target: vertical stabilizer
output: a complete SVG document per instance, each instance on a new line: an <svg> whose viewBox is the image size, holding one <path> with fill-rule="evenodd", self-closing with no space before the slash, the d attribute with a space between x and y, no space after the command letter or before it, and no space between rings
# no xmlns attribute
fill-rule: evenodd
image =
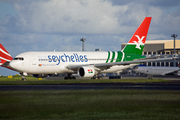
<svg viewBox="0 0 180 120"><path fill-rule="evenodd" d="M124 48L123 47L122 52L127 53L133 54L142 55L142 52L144 48L144 46L146 39L147 35L151 20L151 17L146 17L139 27L138 27L136 31L131 38Z"/></svg>
<svg viewBox="0 0 180 120"><path fill-rule="evenodd" d="M1 65L8 61L8 62L12 60L13 58L11 56L3 46L0 42L0 65Z"/></svg>

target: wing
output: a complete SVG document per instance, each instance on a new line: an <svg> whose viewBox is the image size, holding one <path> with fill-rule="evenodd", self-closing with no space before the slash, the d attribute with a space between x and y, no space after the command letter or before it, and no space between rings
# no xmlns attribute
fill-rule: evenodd
<svg viewBox="0 0 180 120"><path fill-rule="evenodd" d="M71 65L67 66L67 68L73 70L73 71L77 71L78 68L84 66L92 66L97 69L102 71L103 70L109 69L109 68L113 66L124 65L124 66L127 65L134 64L138 64L148 62L162 61L167 60L176 59L176 57L168 58L163 58L153 59L151 58L155 58L159 57L158 55L157 57L153 57L147 58L138 59L131 61L118 62L108 63L91 64L79 65Z"/></svg>

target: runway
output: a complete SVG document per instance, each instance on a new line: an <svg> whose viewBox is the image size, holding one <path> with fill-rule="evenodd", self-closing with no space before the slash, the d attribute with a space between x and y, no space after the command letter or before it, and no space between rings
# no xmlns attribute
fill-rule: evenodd
<svg viewBox="0 0 180 120"><path fill-rule="evenodd" d="M82 83L68 84L50 85L0 85L0 91L21 91L38 90L90 90L107 89L128 89L145 90L180 90L180 83L178 82L169 82L167 83Z"/></svg>

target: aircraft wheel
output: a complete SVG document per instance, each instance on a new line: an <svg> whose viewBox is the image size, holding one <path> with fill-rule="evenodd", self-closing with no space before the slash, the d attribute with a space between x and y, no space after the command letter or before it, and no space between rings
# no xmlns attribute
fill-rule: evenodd
<svg viewBox="0 0 180 120"><path fill-rule="evenodd" d="M68 76L64 77L64 80L73 79L75 80L76 78L74 76L70 77L66 77Z"/></svg>
<svg viewBox="0 0 180 120"><path fill-rule="evenodd" d="M102 79L102 77L98 77L98 79Z"/></svg>

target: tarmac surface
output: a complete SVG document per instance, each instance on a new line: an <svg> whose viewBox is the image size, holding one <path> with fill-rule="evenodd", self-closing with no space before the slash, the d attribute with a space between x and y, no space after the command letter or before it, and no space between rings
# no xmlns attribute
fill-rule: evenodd
<svg viewBox="0 0 180 120"><path fill-rule="evenodd" d="M179 80L180 82L180 76L170 75L162 76L158 75L160 76L156 75L155 75L154 74L153 79L162 79L171 81L174 80ZM147 79L147 75L139 76L134 76L124 75L120 78L123 79ZM50 80L64 80L64 77L48 77L45 79ZM77 80L78 79L92 79L90 78L83 78L75 76ZM109 79L109 77L103 77L103 79ZM119 79L118 77L117 79Z"/></svg>
<svg viewBox="0 0 180 120"><path fill-rule="evenodd" d="M170 81L168 82L163 82L145 83L123 83L125 82L119 83L71 83L67 84L51 85L0 85L0 91L20 91L39 90L89 90L108 89L127 89L146 90L180 90L180 76L155 76L152 78L157 79L164 79ZM145 79L148 77L144 76L123 76L122 79ZM47 79L59 80L63 80L63 77L52 77L50 78ZM108 79L108 78L109 77L105 78ZM80 79L82 78L77 78Z"/></svg>
<svg viewBox="0 0 180 120"><path fill-rule="evenodd" d="M174 82L158 83L76 83L70 84L52 85L0 85L0 91L21 91L38 90L91 90L108 89L128 89L145 90L180 90L180 82L178 81L172 81Z"/></svg>

